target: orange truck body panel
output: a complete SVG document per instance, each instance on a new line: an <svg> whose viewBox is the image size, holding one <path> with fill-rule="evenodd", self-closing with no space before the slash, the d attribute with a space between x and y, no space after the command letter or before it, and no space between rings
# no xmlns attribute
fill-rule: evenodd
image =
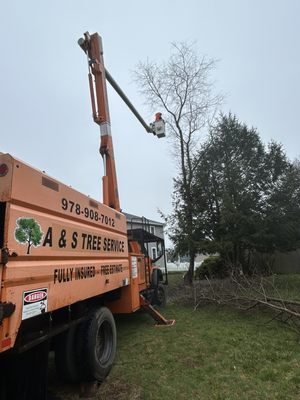
<svg viewBox="0 0 300 400"><path fill-rule="evenodd" d="M16 305L15 310L9 318L5 318L0 326L0 353L13 347L22 321L45 312L50 312L77 302L106 293L118 288L123 288L121 299L111 303L112 312L132 312L140 307L139 292L142 287L146 287L145 276L141 263L141 254L129 255L128 250L126 218L123 214L82 194L7 154L0 153L0 165L5 164L9 167L6 176L0 176L0 202L6 204L5 211L3 244L8 257L0 266L0 302L5 303L9 302ZM142 270L140 276L137 269Z"/></svg>

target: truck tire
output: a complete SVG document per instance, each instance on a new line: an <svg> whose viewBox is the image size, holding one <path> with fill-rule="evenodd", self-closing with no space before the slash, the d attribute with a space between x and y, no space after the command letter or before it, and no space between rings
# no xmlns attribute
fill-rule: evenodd
<svg viewBox="0 0 300 400"><path fill-rule="evenodd" d="M165 285L159 284L155 290L154 299L154 304L159 307L161 307L161 308L166 306L167 298Z"/></svg>
<svg viewBox="0 0 300 400"><path fill-rule="evenodd" d="M79 358L81 363L82 375L85 381L97 381L101 383L109 373L112 367L115 358L116 350L116 328L114 318L109 309L105 307L101 307L91 313L90 317L85 322L81 324L81 333L79 339L79 345L80 353Z"/></svg>
<svg viewBox="0 0 300 400"><path fill-rule="evenodd" d="M81 375L79 367L81 361L78 359L76 337L78 333L78 326L73 326L66 331L61 334L56 338L55 347L55 364L58 377L63 381L70 383L79 383L81 380Z"/></svg>
<svg viewBox="0 0 300 400"><path fill-rule="evenodd" d="M151 287L156 287L160 284L158 283L163 280L163 276L161 270L157 268L154 268L151 275Z"/></svg>

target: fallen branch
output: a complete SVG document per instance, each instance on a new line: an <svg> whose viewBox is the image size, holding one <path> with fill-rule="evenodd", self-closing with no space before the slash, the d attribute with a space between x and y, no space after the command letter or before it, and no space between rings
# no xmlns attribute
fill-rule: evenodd
<svg viewBox="0 0 300 400"><path fill-rule="evenodd" d="M206 278L206 283L198 283L198 288L194 287L194 311L203 303L211 302L220 305L228 305L236 307L244 311L249 311L260 305L261 306L267 308L276 313L276 314L269 322L275 319L279 320L287 325L294 330L300 333L300 302L293 300L288 300L280 297L280 293L276 287L274 281L265 283L264 279L255 277L251 279L247 277L232 277L231 280L223 281L212 281ZM273 297L268 294L271 292L276 293L277 297Z"/></svg>
<svg viewBox="0 0 300 400"><path fill-rule="evenodd" d="M285 304L294 305L300 307L300 302L296 301L288 300L284 299L284 300L279 298L275 298L267 296L267 300L269 301L280 302L282 303L283 301Z"/></svg>

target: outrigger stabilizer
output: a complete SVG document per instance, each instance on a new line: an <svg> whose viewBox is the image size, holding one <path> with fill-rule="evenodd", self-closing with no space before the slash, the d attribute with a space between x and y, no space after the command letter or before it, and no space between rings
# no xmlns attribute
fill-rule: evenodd
<svg viewBox="0 0 300 400"><path fill-rule="evenodd" d="M159 313L159 311L152 306L145 298L141 293L140 295L140 300L141 308L146 312L157 322L156 327L167 326L173 326L177 320L173 319L169 319L171 320L166 319L163 315Z"/></svg>

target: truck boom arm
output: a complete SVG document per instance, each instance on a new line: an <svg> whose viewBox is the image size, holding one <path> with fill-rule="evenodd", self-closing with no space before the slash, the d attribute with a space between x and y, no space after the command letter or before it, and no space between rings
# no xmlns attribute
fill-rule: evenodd
<svg viewBox="0 0 300 400"><path fill-rule="evenodd" d="M84 38L79 39L78 43L87 55L89 72L88 75L93 116L94 121L100 126L101 141L100 146L100 153L103 158L104 165L103 188L103 203L120 212L120 205L118 191L117 179L110 124L110 119L106 85L105 72L102 43L101 37L96 32L90 36L88 32L84 34Z"/></svg>
<svg viewBox="0 0 300 400"><path fill-rule="evenodd" d="M103 203L120 212L120 206L116 172L110 124L110 119L107 95L106 79L120 96L148 133L152 133L160 138L165 136L164 121L161 117L161 113L156 113L156 120L152 124L148 125L141 116L107 70L105 69L103 56L102 39L97 33L90 35L87 31L82 38L77 41L79 45L87 55L89 73L88 74L89 83L93 117L94 121L100 126L101 139L100 150L104 163L103 190Z"/></svg>

